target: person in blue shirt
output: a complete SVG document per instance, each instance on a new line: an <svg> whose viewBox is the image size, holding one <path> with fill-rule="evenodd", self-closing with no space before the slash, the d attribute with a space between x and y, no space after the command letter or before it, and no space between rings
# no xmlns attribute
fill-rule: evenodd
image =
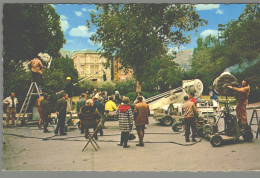
<svg viewBox="0 0 260 178"><path fill-rule="evenodd" d="M217 94L213 91L211 91L209 92L210 100L212 100L213 105L213 109L216 110L219 106L219 100Z"/></svg>

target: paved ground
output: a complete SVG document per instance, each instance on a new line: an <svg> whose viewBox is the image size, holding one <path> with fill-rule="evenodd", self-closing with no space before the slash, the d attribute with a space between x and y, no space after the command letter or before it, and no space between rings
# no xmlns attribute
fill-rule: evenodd
<svg viewBox="0 0 260 178"><path fill-rule="evenodd" d="M109 128L104 130L104 136L99 136L98 144L101 148L96 152L90 144L84 152L81 151L85 144L86 140L76 127L71 127L67 136L58 136L52 137L53 133L44 133L35 126L7 128L3 129L4 136L3 157L3 170L37 170L58 171L62 170L83 171L243 171L260 170L260 156L259 152L260 144L260 139L256 139L254 133L254 139L251 143L245 142L241 137L239 143L229 143L217 148L211 146L208 140L204 140L192 146L183 146L176 144L166 142L175 142L185 145L183 133L179 134L174 133L171 128L158 125L154 119L150 118L150 123L147 127L146 134L144 139L146 143L144 147L135 147L137 139L130 142L130 148L124 148L117 146L120 138L117 121L109 121L105 123ZM251 118L252 110L248 110L248 117ZM53 130L54 124L48 129ZM224 124L220 120L220 125ZM18 137L20 135L25 137ZM43 138L50 138L46 140Z"/></svg>

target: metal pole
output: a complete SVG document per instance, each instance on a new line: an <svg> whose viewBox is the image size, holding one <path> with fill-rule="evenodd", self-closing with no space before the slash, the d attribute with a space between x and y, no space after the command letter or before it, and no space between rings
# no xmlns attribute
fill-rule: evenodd
<svg viewBox="0 0 260 178"><path fill-rule="evenodd" d="M84 78L80 80L76 83L73 84L73 86L74 86L87 79L88 79L94 75L99 73L99 72L103 71L103 69L101 70L96 72L92 74L91 75ZM60 94L63 90L62 90L58 92L57 91L56 95Z"/></svg>

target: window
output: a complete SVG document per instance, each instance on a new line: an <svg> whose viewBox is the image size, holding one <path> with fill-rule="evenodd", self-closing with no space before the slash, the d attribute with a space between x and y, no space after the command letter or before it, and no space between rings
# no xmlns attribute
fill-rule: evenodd
<svg viewBox="0 0 260 178"><path fill-rule="evenodd" d="M94 65L90 65L90 75L94 73Z"/></svg>
<svg viewBox="0 0 260 178"><path fill-rule="evenodd" d="M99 63L98 57L95 57L95 63Z"/></svg>
<svg viewBox="0 0 260 178"><path fill-rule="evenodd" d="M81 65L80 69L80 73L81 75L85 75L85 65Z"/></svg>
<svg viewBox="0 0 260 178"><path fill-rule="evenodd" d="M98 72L99 70L99 65L95 65L95 72Z"/></svg>

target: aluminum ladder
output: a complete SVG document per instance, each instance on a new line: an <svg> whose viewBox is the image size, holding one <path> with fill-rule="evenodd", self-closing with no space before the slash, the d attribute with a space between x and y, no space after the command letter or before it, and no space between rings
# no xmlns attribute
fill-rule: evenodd
<svg viewBox="0 0 260 178"><path fill-rule="evenodd" d="M258 136L260 133L260 120L258 116L257 111L260 111L260 109L254 109L253 111L249 125L249 126L253 125L257 125L256 138L258 138ZM256 123L253 124L252 122L254 118L256 119Z"/></svg>
<svg viewBox="0 0 260 178"><path fill-rule="evenodd" d="M25 120L24 118L30 102L32 95L38 95L40 98L42 93L41 88L40 90L36 82L32 82L30 86L25 99L21 108L20 112L19 112L17 120L19 121L20 118L22 118L21 123L21 125L25 124ZM36 90L36 93L33 92Z"/></svg>

